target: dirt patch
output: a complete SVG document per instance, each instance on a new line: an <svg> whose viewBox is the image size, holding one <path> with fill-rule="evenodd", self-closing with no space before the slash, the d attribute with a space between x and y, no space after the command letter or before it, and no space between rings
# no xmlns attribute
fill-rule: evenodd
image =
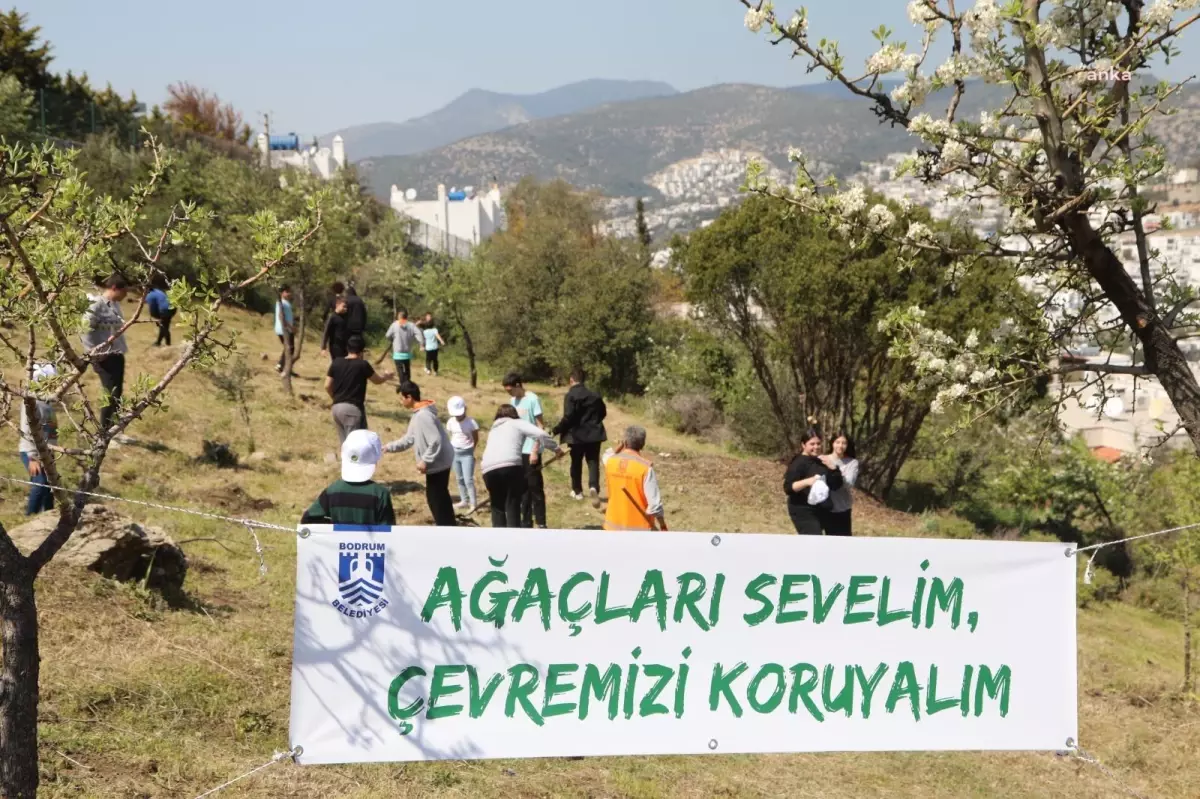
<svg viewBox="0 0 1200 799"><path fill-rule="evenodd" d="M210 491L203 494L207 505L214 505L225 511L237 513L252 511L259 512L276 508L276 503L269 499L263 498L255 498L246 493L240 486L234 485Z"/></svg>

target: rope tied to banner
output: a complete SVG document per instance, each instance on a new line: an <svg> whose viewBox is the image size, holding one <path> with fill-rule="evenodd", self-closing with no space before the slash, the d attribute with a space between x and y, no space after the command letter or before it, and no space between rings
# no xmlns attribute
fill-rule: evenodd
<svg viewBox="0 0 1200 799"><path fill-rule="evenodd" d="M1059 752L1058 755L1082 762L1092 766L1099 770L1126 793L1135 799L1150 799L1145 795L1140 793L1123 781L1097 757L1078 747L1072 739L1068 739L1066 750Z"/></svg>
<svg viewBox="0 0 1200 799"><path fill-rule="evenodd" d="M298 746L288 751L276 751L273 757L268 761L240 775L197 796L196 799L204 799L221 791L244 779L254 775L283 761L289 759L294 761L304 750Z"/></svg>
<svg viewBox="0 0 1200 799"><path fill-rule="evenodd" d="M1185 525L1101 543L1075 549L1068 549L1066 553L1067 557L1072 557L1084 552L1091 551L1092 553L1085 568L1083 579L1085 584L1090 585L1094 574L1094 563L1098 554L1105 548L1133 541L1141 540L1183 531L1200 528L1200 522Z"/></svg>

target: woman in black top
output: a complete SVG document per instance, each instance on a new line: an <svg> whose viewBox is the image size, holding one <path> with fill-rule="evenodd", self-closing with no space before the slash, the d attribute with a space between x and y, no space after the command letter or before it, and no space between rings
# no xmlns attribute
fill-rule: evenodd
<svg viewBox="0 0 1200 799"><path fill-rule="evenodd" d="M819 430L811 428L805 432L800 453L793 459L784 476L784 490L787 497L788 512L799 535L821 535L823 531L828 532L831 502L827 499L817 505L809 505L809 491L818 480L824 479L831 492L843 486L843 478L834 461L828 456L822 456L822 437Z"/></svg>

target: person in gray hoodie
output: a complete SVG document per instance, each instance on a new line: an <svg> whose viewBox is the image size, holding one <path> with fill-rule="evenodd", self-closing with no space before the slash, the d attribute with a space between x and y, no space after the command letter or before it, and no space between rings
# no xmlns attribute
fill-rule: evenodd
<svg viewBox="0 0 1200 799"><path fill-rule="evenodd" d="M526 476L522 458L522 449L527 439L532 439L544 448L557 453L560 449L556 439L546 431L520 419L518 410L509 403L499 407L488 435L481 463L481 473L488 492L493 527L521 527L521 501L526 488Z"/></svg>
<svg viewBox="0 0 1200 799"><path fill-rule="evenodd" d="M430 400L422 400L419 386L411 381L404 381L399 388L402 404L413 412L405 436L386 445L383 450L390 453L402 452L410 448L414 450L418 471L426 476L426 499L436 526L457 527L452 498L449 491L449 482L454 456L454 451L447 431L438 417L435 403Z"/></svg>
<svg viewBox="0 0 1200 799"><path fill-rule="evenodd" d="M387 329L385 336L392 344L392 357L399 384L411 380L412 349L415 343L422 339L421 331L408 318L407 311L402 309L398 311L396 320ZM387 355L386 349L375 363L379 365Z"/></svg>

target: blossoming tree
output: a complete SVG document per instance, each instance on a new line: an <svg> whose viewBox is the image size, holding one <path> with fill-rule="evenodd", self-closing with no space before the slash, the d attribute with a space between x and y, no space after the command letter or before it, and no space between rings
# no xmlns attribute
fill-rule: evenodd
<svg viewBox="0 0 1200 799"><path fill-rule="evenodd" d="M161 219L147 211L147 202L167 181L172 158L152 140L153 167L145 182L135 186L128 201L99 196L90 188L74 162L78 154L46 146L0 145L0 254L0 423L14 427L22 407L30 420L38 418L38 403L49 403L70 426L59 442L48 439L41 424L30 424L27 432L57 503L55 528L30 553L22 553L0 524L0 797L34 799L39 778L37 730L39 654L35 580L76 531L85 502L84 493L96 490L110 443L141 417L163 405L172 382L185 368L208 369L233 347L229 332L223 332L221 311L242 292L289 263L320 227L322 192L311 195L299 219L280 222L273 211L260 211L248 220L255 244L252 262L238 268L203 266L195 281L174 280L168 295L189 338L172 363L157 376L140 375L120 400L111 421L81 387L86 374L112 341L146 319L145 290L163 273L162 263L173 249L199 253L208 247L199 222L212 213L189 203L176 203ZM91 349L79 344L96 276L107 276L113 267L116 244L129 241L135 256L119 264L123 274L143 296L121 329ZM50 376L38 366L56 363L57 374Z"/></svg>
<svg viewBox="0 0 1200 799"><path fill-rule="evenodd" d="M1165 150L1152 134L1151 122L1168 113L1181 84L1149 80L1153 59L1178 55L1178 36L1200 17L1189 12L1200 0L977 0L966 9L962 0L911 0L907 12L920 40L912 47L882 27L874 33L881 46L858 71L846 63L836 42L813 37L803 7L785 20L767 0L738 0L746 9L745 28L761 33L871 105L880 122L908 129L917 147L901 171L938 186L971 205L989 198L1006 206L1006 222L997 232L964 247L935 234L928 226L882 204L869 204L861 187L816 182L801 152L788 153L799 169L794 185L773 184L756 164L748 171L747 188L777 197L821 217L856 242L881 237L900 242L908 253L934 250L952 257L946 280L952 287L956 269L990 256L1012 259L1024 284L1036 289L1041 299L1034 314L1012 318L999 330L949 332L928 327L918 306L896 314L883 323L895 337L895 354L911 359L918 382L939 387L934 408L956 402L991 408L1033 379L1082 369L1057 363L1063 350L1081 342L1124 343L1136 353L1132 364L1087 364L1088 380L1072 388L1105 391L1112 373L1159 379L1195 448L1200 452L1200 387L1178 343L1200 329L1196 290L1162 264L1147 235L1146 219L1155 209L1139 189L1166 170ZM959 113L969 92L1002 90L1004 102L974 119ZM1114 249L1120 235L1134 240L1137 266L1128 270ZM932 63L932 45L942 37L950 53L941 63ZM904 80L897 86L884 80L898 72Z"/></svg>

